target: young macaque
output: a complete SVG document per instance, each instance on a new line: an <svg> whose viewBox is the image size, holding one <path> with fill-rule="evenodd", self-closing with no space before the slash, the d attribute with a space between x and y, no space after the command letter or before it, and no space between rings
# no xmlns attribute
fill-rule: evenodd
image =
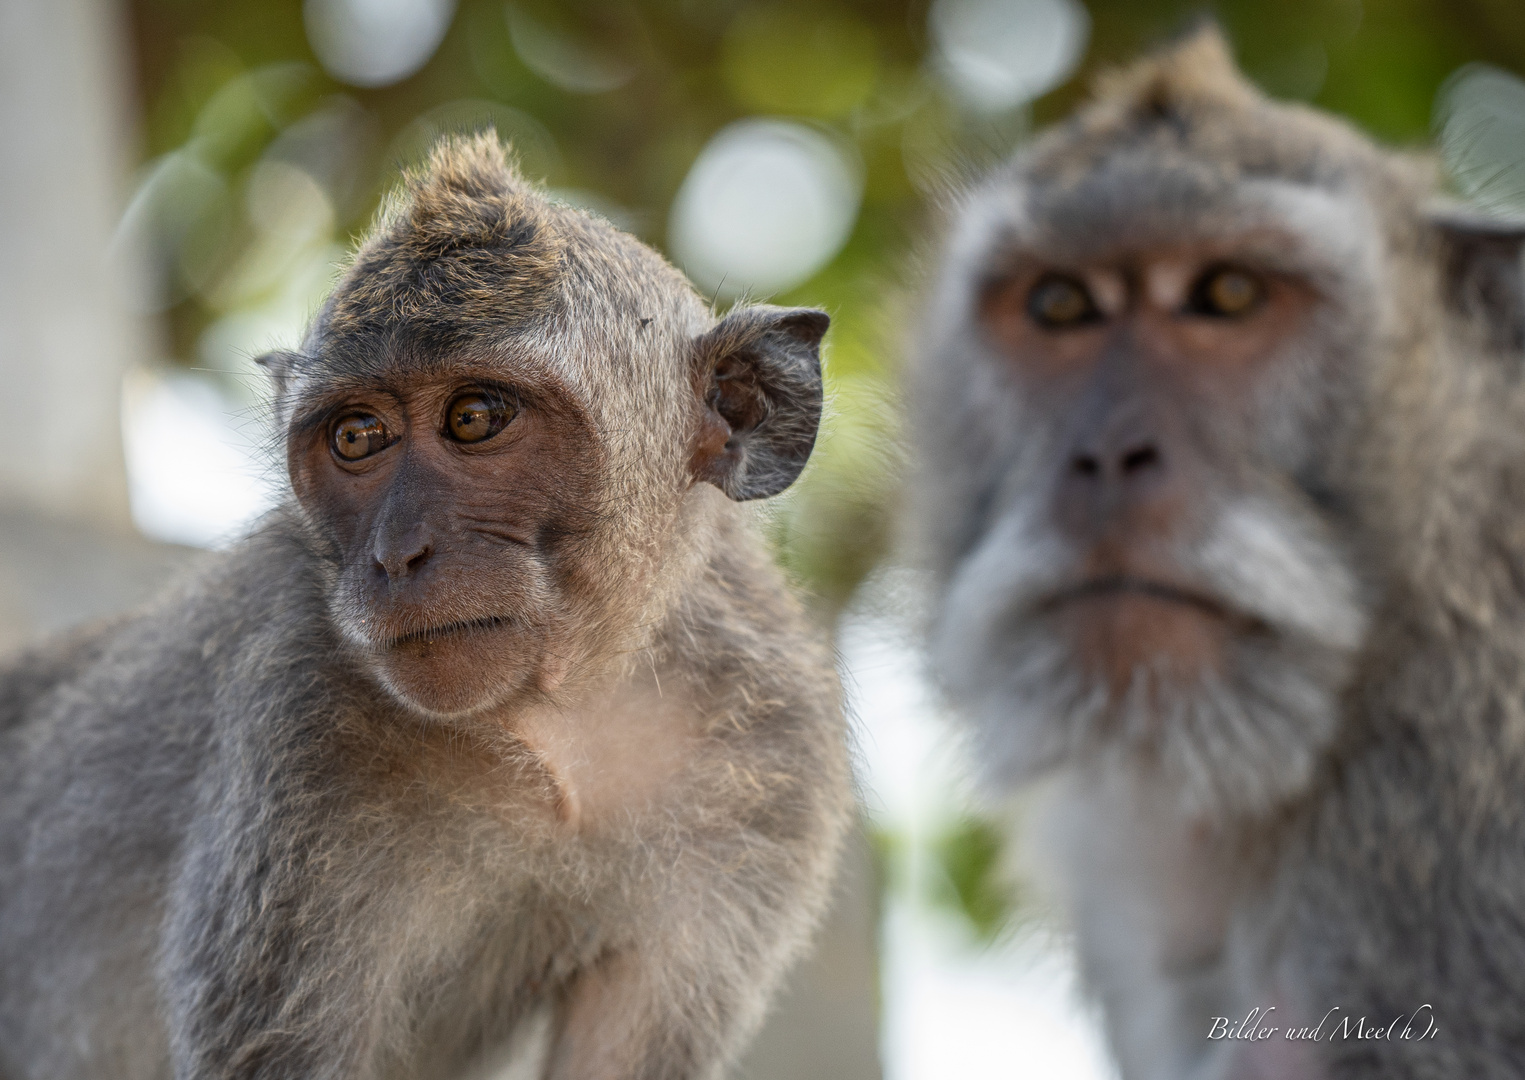
<svg viewBox="0 0 1525 1080"><path fill-rule="evenodd" d="M4 1080L451 1078L492 1069L526 1023L550 1015L543 1075L558 1080L713 1079L737 1055L822 909L851 804L845 729L831 653L788 592L740 501L779 493L797 477L813 447L822 404L818 348L829 319L820 311L749 305L717 321L684 278L650 249L600 220L549 200L517 174L492 134L444 141L388 202L297 350L267 356L292 493L253 535L146 610L22 655L0 670L0 1068Z"/></svg>

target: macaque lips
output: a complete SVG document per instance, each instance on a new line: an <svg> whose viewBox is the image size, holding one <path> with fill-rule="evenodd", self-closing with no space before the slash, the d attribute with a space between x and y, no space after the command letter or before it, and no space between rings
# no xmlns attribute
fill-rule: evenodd
<svg viewBox="0 0 1525 1080"><path fill-rule="evenodd" d="M523 625L504 618L491 618L451 624L427 631L413 632L379 648L373 661L389 688L424 711L439 714L462 713L512 696L535 680L541 650L533 634L527 633Z"/></svg>
<svg viewBox="0 0 1525 1080"><path fill-rule="evenodd" d="M1224 610L1207 599L1169 587L1134 581L1115 580L1069 593L1056 612L1080 662L1093 679L1103 680L1114 698L1124 695L1141 675L1150 674L1177 682L1196 681L1204 671L1219 667L1230 630Z"/></svg>

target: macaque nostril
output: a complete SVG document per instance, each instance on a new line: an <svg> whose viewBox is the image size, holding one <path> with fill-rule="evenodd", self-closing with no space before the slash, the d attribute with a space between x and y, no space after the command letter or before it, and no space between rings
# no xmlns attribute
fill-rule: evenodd
<svg viewBox="0 0 1525 1080"><path fill-rule="evenodd" d="M1100 463L1096 457L1089 455L1078 455L1072 459L1072 469L1077 475L1088 477L1096 477L1100 471Z"/></svg>
<svg viewBox="0 0 1525 1080"><path fill-rule="evenodd" d="M1151 467L1159 463L1160 456L1157 450L1151 446L1142 446L1134 449L1123 456L1121 462L1121 469L1124 475L1133 474Z"/></svg>
<svg viewBox="0 0 1525 1080"><path fill-rule="evenodd" d="M421 547L406 555L390 553L379 555L374 559L375 568L388 580L397 581L419 571L433 553L432 543Z"/></svg>

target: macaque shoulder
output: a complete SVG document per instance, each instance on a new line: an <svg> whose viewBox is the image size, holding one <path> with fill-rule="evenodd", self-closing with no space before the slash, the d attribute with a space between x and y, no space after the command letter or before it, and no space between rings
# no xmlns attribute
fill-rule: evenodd
<svg viewBox="0 0 1525 1080"><path fill-rule="evenodd" d="M58 688L72 681L101 657L122 620L113 620L95 624L6 657L0 663L0 736L22 724Z"/></svg>
<svg viewBox="0 0 1525 1080"><path fill-rule="evenodd" d="M772 556L744 521L721 521L717 537L648 649L631 659L620 672L573 704L549 703L529 709L515 721L515 729L555 780L557 814L566 823L593 830L652 811L666 814L703 800L702 793L741 787L758 788L759 763L779 750L812 774L829 767L825 746L804 745L825 734L840 744L840 691L824 636L786 588Z"/></svg>

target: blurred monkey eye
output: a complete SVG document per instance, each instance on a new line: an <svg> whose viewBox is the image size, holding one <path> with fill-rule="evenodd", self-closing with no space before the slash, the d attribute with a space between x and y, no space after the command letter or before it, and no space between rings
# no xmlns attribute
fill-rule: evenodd
<svg viewBox="0 0 1525 1080"><path fill-rule="evenodd" d="M1057 275L1048 275L1038 281L1029 294L1027 304L1028 313L1039 325L1049 328L1062 328L1075 326L1096 320L1100 314L1085 286L1075 279Z"/></svg>
<svg viewBox="0 0 1525 1080"><path fill-rule="evenodd" d="M332 446L337 455L346 460L358 460L369 456L387 447L392 441L381 420L372 414L356 413L341 418L334 426L332 434Z"/></svg>
<svg viewBox="0 0 1525 1080"><path fill-rule="evenodd" d="M446 432L450 438L463 443L481 442L500 432L513 418L517 410L502 399L476 391L460 394L450 403L446 416Z"/></svg>
<svg viewBox="0 0 1525 1080"><path fill-rule="evenodd" d="M1232 268L1217 268L1204 275L1193 290L1188 307L1194 313L1213 316L1236 316L1246 314L1260 302L1265 289L1259 279L1247 272Z"/></svg>

